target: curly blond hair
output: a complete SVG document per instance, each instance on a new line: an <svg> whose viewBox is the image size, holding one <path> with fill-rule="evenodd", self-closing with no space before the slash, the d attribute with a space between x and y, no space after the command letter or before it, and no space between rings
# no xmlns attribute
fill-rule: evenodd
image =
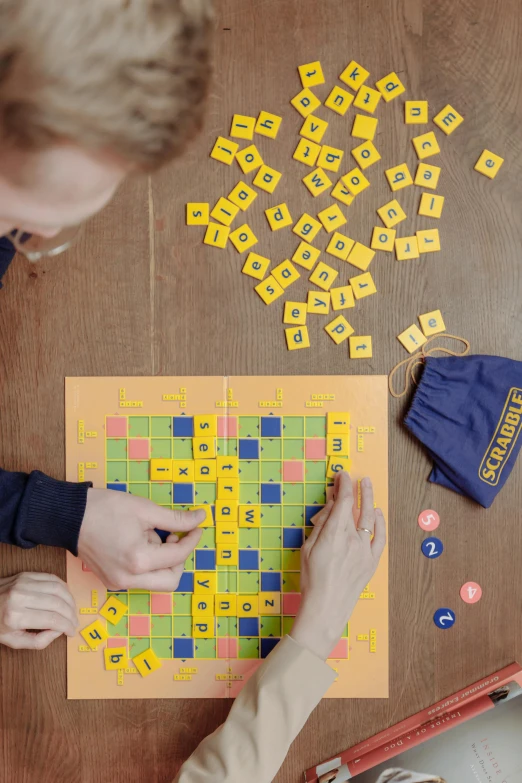
<svg viewBox="0 0 522 783"><path fill-rule="evenodd" d="M0 0L0 141L23 149L39 150L66 139L89 149L113 151L136 168L151 171L179 154L187 142L200 129L210 73L211 0Z"/></svg>

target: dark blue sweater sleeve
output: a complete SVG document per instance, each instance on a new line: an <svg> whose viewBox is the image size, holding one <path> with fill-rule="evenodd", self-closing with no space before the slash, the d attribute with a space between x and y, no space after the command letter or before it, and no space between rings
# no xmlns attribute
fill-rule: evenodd
<svg viewBox="0 0 522 783"><path fill-rule="evenodd" d="M77 555L78 538L86 506L88 488L93 485L89 483L72 483L56 480L34 470L31 474L8 472L0 469L0 542L16 545L25 548L31 548L39 544L62 547Z"/></svg>
<svg viewBox="0 0 522 783"><path fill-rule="evenodd" d="M5 237L0 237L0 289L2 286L2 278L6 272L16 252L14 247L10 241Z"/></svg>

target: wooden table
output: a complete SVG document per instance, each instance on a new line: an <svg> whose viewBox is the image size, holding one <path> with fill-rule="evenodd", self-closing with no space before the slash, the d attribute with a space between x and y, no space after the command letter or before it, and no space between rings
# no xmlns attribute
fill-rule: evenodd
<svg viewBox="0 0 522 783"><path fill-rule="evenodd" d="M405 354L395 337L420 314L441 307L450 332L468 337L475 352L522 358L521 200L522 196L522 62L519 56L521 21L519 0L436 0L374 0L370 3L342 0L221 0L216 20L216 70L205 130L183 159L151 179L130 180L110 206L91 223L78 249L58 259L32 266L18 257L8 274L0 298L0 464L11 470L40 469L59 478L64 476L63 378L74 375L387 373ZM328 194L313 201L299 180L308 170L291 159L301 121L288 102L300 89L296 66L320 58L329 82L316 90L321 99L352 57L368 68L375 79L395 70L407 86L407 98L429 99L431 116L449 102L466 117L464 125L442 143L440 191L447 199L440 225L442 252L423 260L399 263L383 253L371 265L380 292L348 315L358 333L374 335L374 359L350 363L345 345L337 348L322 330L326 318L310 316L311 350L286 352L279 302L266 308L252 291L253 281L240 273L242 258L231 248L223 252L202 245L202 230L184 227L185 201L214 201L239 181L239 172L207 159L217 134L227 134L233 112L256 114L263 109L284 115L279 140L256 139L268 164L285 173L275 198L262 194L247 217L260 240L258 250L278 262L292 255L297 244L289 230L270 235L262 210L285 200L294 218L329 205ZM277 780L296 783L304 768L516 659L522 660L522 583L520 578L522 479L521 462L490 511L426 482L430 462L401 425L407 402L390 402L391 700L323 702L294 745ZM0 649L2 716L0 778L18 783L167 782L201 739L224 720L230 706L223 701L66 702L64 639L41 654ZM349 208L348 234L369 244L376 208L391 198L382 170L405 161L414 169L417 161L409 138L429 128L404 126L401 99L379 108L380 127L375 141L383 159L370 173L372 187ZM50 570L64 577L64 552L43 548L25 552L1 546L1 575L23 570ZM428 506L441 513L446 553L435 565L420 556L417 514ZM345 121L323 108L318 114L331 120L328 143L349 150L352 110ZM472 170L484 147L507 159L493 183ZM449 633L438 632L430 619L435 608L448 605L460 608L458 625ZM471 578L485 588L482 603L464 610L457 597L460 586ZM420 193L415 186L399 194L413 230L427 224L414 216ZM291 290L291 298L302 299L308 287L305 274ZM331 262L347 276L342 262Z"/></svg>

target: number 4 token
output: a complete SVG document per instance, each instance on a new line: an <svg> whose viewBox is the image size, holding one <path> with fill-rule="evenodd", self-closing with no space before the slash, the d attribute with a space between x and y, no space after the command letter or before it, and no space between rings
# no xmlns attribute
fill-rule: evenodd
<svg viewBox="0 0 522 783"><path fill-rule="evenodd" d="M424 540L421 547L423 553L427 558L432 559L436 559L443 553L444 549L443 545L441 540L435 537L431 537Z"/></svg>
<svg viewBox="0 0 522 783"><path fill-rule="evenodd" d="M439 608L435 613L433 619L436 626L441 629L448 629L452 627L455 623L456 619L455 613L451 610L447 608Z"/></svg>
<svg viewBox="0 0 522 783"><path fill-rule="evenodd" d="M462 587L460 591L460 595L463 601L469 604L474 604L481 600L482 594L482 589L478 583L472 582L466 582Z"/></svg>

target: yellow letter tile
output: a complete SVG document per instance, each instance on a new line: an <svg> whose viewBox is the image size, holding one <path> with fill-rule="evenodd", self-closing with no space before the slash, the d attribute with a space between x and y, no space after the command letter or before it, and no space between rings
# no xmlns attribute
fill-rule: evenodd
<svg viewBox="0 0 522 783"><path fill-rule="evenodd" d="M411 326L398 336L398 339L409 353L413 353L425 343L426 343L427 339L416 325L414 324Z"/></svg>
<svg viewBox="0 0 522 783"><path fill-rule="evenodd" d="M210 222L207 229L204 240L205 244L222 249L225 248L229 237L230 231L228 227L215 223Z"/></svg>
<svg viewBox="0 0 522 783"><path fill-rule="evenodd" d="M99 620L96 620L79 632L92 650L96 650L101 642L105 641L109 637L105 627Z"/></svg>
<svg viewBox="0 0 522 783"><path fill-rule="evenodd" d="M409 236L411 237L396 238L395 243L396 256L397 260L406 260L419 258L419 250L416 236Z"/></svg>
<svg viewBox="0 0 522 783"><path fill-rule="evenodd" d="M347 174L342 177L342 180L350 192L352 196L355 196L364 190L369 187L370 183L363 173L356 167Z"/></svg>
<svg viewBox="0 0 522 783"><path fill-rule="evenodd" d="M372 336L361 336L353 337L353 336L349 338L350 359L357 359L372 358Z"/></svg>
<svg viewBox="0 0 522 783"><path fill-rule="evenodd" d="M474 168L478 172L491 179L495 178L504 161L503 158L485 149L480 156Z"/></svg>
<svg viewBox="0 0 522 783"><path fill-rule="evenodd" d="M432 189L436 189L438 184L441 168L433 165L423 163L419 163L416 173L414 183L416 185Z"/></svg>
<svg viewBox="0 0 522 783"><path fill-rule="evenodd" d="M192 635L195 639L202 638L215 638L215 617L195 616L194 615L192 625Z"/></svg>
<svg viewBox="0 0 522 783"><path fill-rule="evenodd" d="M354 331L353 327L348 322L343 315L340 315L324 327L325 330L336 344L340 344L350 336Z"/></svg>
<svg viewBox="0 0 522 783"><path fill-rule="evenodd" d="M365 272L368 268L375 255L375 251L362 244L363 243L356 242L348 257L348 262L362 271Z"/></svg>
<svg viewBox="0 0 522 783"><path fill-rule="evenodd" d="M244 274L259 280L263 279L270 264L270 260L255 253L250 252L242 269L243 274Z"/></svg>
<svg viewBox="0 0 522 783"><path fill-rule="evenodd" d="M214 616L214 595L210 594L208 596L193 594L191 600L192 616L198 615L196 616L210 617Z"/></svg>
<svg viewBox="0 0 522 783"><path fill-rule="evenodd" d="M293 155L294 159L312 168L316 165L317 160L321 151L321 146L302 137L298 144Z"/></svg>
<svg viewBox="0 0 522 783"><path fill-rule="evenodd" d="M228 200L243 211L246 211L257 197L258 194L248 185L240 181L231 192L228 197Z"/></svg>
<svg viewBox="0 0 522 783"><path fill-rule="evenodd" d="M238 144L222 137L219 136L210 154L210 157L227 165L231 165L239 148Z"/></svg>
<svg viewBox="0 0 522 783"><path fill-rule="evenodd" d="M132 659L134 665L140 674L145 677L162 667L161 661L154 652L152 648L150 648Z"/></svg>
<svg viewBox="0 0 522 783"><path fill-rule="evenodd" d="M392 228L400 222L406 219L406 215L399 203L394 199L377 210L379 216L386 227L387 228Z"/></svg>
<svg viewBox="0 0 522 783"><path fill-rule="evenodd" d="M336 311L354 307L355 303L353 292L351 286L348 285L330 289L332 309Z"/></svg>
<svg viewBox="0 0 522 783"><path fill-rule="evenodd" d="M331 192L331 196L347 206L350 206L354 199L354 197L347 188L344 183L342 177L336 184Z"/></svg>
<svg viewBox="0 0 522 783"><path fill-rule="evenodd" d="M223 594L216 594L215 599L215 615L219 617L237 616L237 596L234 594L225 593Z"/></svg>
<svg viewBox="0 0 522 783"><path fill-rule="evenodd" d="M440 252L440 238L438 229L430 229L428 230L420 230L416 232L419 251L421 253Z"/></svg>
<svg viewBox="0 0 522 783"><path fill-rule="evenodd" d="M349 434L345 433L335 433L333 434L327 434L327 456L349 456Z"/></svg>
<svg viewBox="0 0 522 783"><path fill-rule="evenodd" d="M319 262L309 278L309 280L323 290L328 291L337 277L339 273L334 269L323 262Z"/></svg>
<svg viewBox="0 0 522 783"><path fill-rule="evenodd" d="M264 592L260 592L258 597L259 599L259 615L263 616L270 615L279 615L281 612L281 593Z"/></svg>
<svg viewBox="0 0 522 783"><path fill-rule="evenodd" d="M258 595L237 595L237 616L242 617L259 616L259 600Z"/></svg>
<svg viewBox="0 0 522 783"><path fill-rule="evenodd" d="M291 262L290 260L285 260L272 270L272 275L282 288L285 289L297 280L300 276L299 272Z"/></svg>
<svg viewBox="0 0 522 783"><path fill-rule="evenodd" d="M320 222L316 220L306 213L305 212L293 228L293 232L302 239L306 240L310 242L316 237L317 233L321 230L322 226Z"/></svg>
<svg viewBox="0 0 522 783"><path fill-rule="evenodd" d="M150 459L150 477L151 481L172 481L173 476L172 469L172 459Z"/></svg>
<svg viewBox="0 0 522 783"><path fill-rule="evenodd" d="M112 595L105 603L99 611L99 614L112 624L117 624L127 613L128 609L127 605L120 601L116 596Z"/></svg>
<svg viewBox="0 0 522 783"><path fill-rule="evenodd" d="M392 191L397 191L413 184L413 181L407 165L405 163L384 171L388 181L389 185Z"/></svg>
<svg viewBox="0 0 522 783"><path fill-rule="evenodd" d="M446 327L440 309L418 316L422 331L426 337L446 331Z"/></svg>
<svg viewBox="0 0 522 783"><path fill-rule="evenodd" d="M434 132L431 131L413 138L412 142L418 157L421 160L440 153L440 148Z"/></svg>
<svg viewBox="0 0 522 783"><path fill-rule="evenodd" d="M304 121L300 131L300 135L309 140L317 144L320 144L328 127L329 123L313 115L309 115Z"/></svg>
<svg viewBox="0 0 522 783"><path fill-rule="evenodd" d="M355 61L352 60L348 65L339 78L353 90L357 91L369 76L369 72L367 71Z"/></svg>
<svg viewBox="0 0 522 783"><path fill-rule="evenodd" d="M376 133L378 122L378 118L370 117L364 115L356 114L352 128L351 135L355 138L359 138L372 141L374 138Z"/></svg>
<svg viewBox="0 0 522 783"><path fill-rule="evenodd" d="M216 523L227 522L238 522L238 502L235 500L216 500L215 505L215 513Z"/></svg>
<svg viewBox="0 0 522 783"><path fill-rule="evenodd" d="M330 207L318 213L318 217L326 231L330 233L346 223L347 220L338 204L332 204Z"/></svg>
<svg viewBox="0 0 522 783"><path fill-rule="evenodd" d="M231 202L225 198L221 197L218 201L210 214L212 218L229 227L239 212L239 208Z"/></svg>
<svg viewBox="0 0 522 783"><path fill-rule="evenodd" d="M217 576L216 572L212 571L207 572L203 571L194 571L194 593L200 595L206 595L215 594L217 591Z"/></svg>
<svg viewBox="0 0 522 783"><path fill-rule="evenodd" d="M105 667L106 671L124 669L128 667L127 651L126 647L120 647L118 648L108 648L104 649L104 657Z"/></svg>
<svg viewBox="0 0 522 783"><path fill-rule="evenodd" d="M350 413L346 412L329 412L327 415L327 433L330 434L348 434L350 431Z"/></svg>
<svg viewBox="0 0 522 783"><path fill-rule="evenodd" d="M334 479L336 474L343 470L349 472L351 467L351 462L350 458L345 456L339 457L335 457L331 456L329 460L327 471L327 478Z"/></svg>
<svg viewBox="0 0 522 783"><path fill-rule="evenodd" d="M273 276L270 275L253 289L258 293L258 294L266 305L269 305L279 297L284 294L284 290Z"/></svg>
<svg viewBox="0 0 522 783"><path fill-rule="evenodd" d="M353 102L354 107L368 112L373 114L381 98L381 93L367 86L362 86L359 90Z"/></svg>
<svg viewBox="0 0 522 783"><path fill-rule="evenodd" d="M435 195L427 193L423 193L421 197L418 213L420 215L436 218L440 218L442 213L444 202L444 197L439 195Z"/></svg>
<svg viewBox="0 0 522 783"><path fill-rule="evenodd" d="M304 241L302 241L293 256L291 260L308 270L311 270L319 257L321 252L320 249L316 248Z"/></svg>
<svg viewBox="0 0 522 783"><path fill-rule="evenodd" d="M239 478L219 478L217 481L217 498L225 500L228 499L239 500Z"/></svg>
<svg viewBox="0 0 522 783"><path fill-rule="evenodd" d="M263 160L255 145L252 144L246 148L236 153L236 159L244 174L247 174L257 169L263 165Z"/></svg>
<svg viewBox="0 0 522 783"><path fill-rule="evenodd" d="M265 210L265 214L272 231L276 231L293 224L293 221L289 211L288 206L284 203L278 205Z"/></svg>
<svg viewBox="0 0 522 783"><path fill-rule="evenodd" d="M428 121L428 101L413 101L405 101L405 124L426 124Z"/></svg>
<svg viewBox="0 0 522 783"><path fill-rule="evenodd" d="M239 529L236 523L216 523L216 544L235 545L236 547L239 543Z"/></svg>
<svg viewBox="0 0 522 783"><path fill-rule="evenodd" d="M433 122L447 135L451 135L459 126L464 120L464 119L452 106L448 104L433 118Z"/></svg>
<svg viewBox="0 0 522 783"><path fill-rule="evenodd" d="M277 137L282 120L282 118L278 116L264 111L260 111L255 128L255 132L260 135L273 139Z"/></svg>
<svg viewBox="0 0 522 783"><path fill-rule="evenodd" d="M376 288L372 276L370 272L367 272L350 279L350 283L354 295L357 300L367 297L376 293Z"/></svg>
<svg viewBox="0 0 522 783"><path fill-rule="evenodd" d="M371 248L375 250L379 250L391 252L394 248L394 243L396 234L396 230L383 228L376 226L373 231L371 243Z"/></svg>
<svg viewBox="0 0 522 783"><path fill-rule="evenodd" d="M344 261L346 261L350 252L354 244L354 240L338 232L335 232L332 237L326 249L327 253Z"/></svg>
<svg viewBox="0 0 522 783"><path fill-rule="evenodd" d="M298 69L303 88L308 88L323 84L325 80L321 64L319 61L317 61L299 66Z"/></svg>
<svg viewBox="0 0 522 783"><path fill-rule="evenodd" d="M328 171L338 172L345 152L343 150L325 145L322 145L318 159L318 166Z"/></svg>
<svg viewBox="0 0 522 783"><path fill-rule="evenodd" d="M187 203L186 208L186 224L189 226L208 225L209 221L209 203Z"/></svg>
<svg viewBox="0 0 522 783"><path fill-rule="evenodd" d="M238 566L238 545L233 545L217 544L217 550L216 561L217 565L221 565Z"/></svg>
<svg viewBox="0 0 522 783"><path fill-rule="evenodd" d="M235 114L233 117L230 135L231 137L249 140L253 139L256 122L256 118L253 117Z"/></svg>
<svg viewBox="0 0 522 783"><path fill-rule="evenodd" d="M217 437L217 414L209 414L207 415L195 415L193 423L194 427L194 433L195 437Z"/></svg>
<svg viewBox="0 0 522 783"><path fill-rule="evenodd" d="M193 455L195 460L203 459L207 460L216 457L216 443L215 438L209 437L195 437L192 439L193 447Z"/></svg>
<svg viewBox="0 0 522 783"><path fill-rule="evenodd" d="M351 153L361 169L365 169L382 159L381 156L371 140L369 140L351 150Z"/></svg>
<svg viewBox="0 0 522 783"><path fill-rule="evenodd" d="M344 116L353 101L354 96L338 86L334 86L328 97L325 101L324 105L339 115Z"/></svg>
<svg viewBox="0 0 522 783"><path fill-rule="evenodd" d="M220 478L239 477L239 461L237 456L218 456L216 460L217 470L217 477Z"/></svg>
<svg viewBox="0 0 522 783"><path fill-rule="evenodd" d="M301 92L292 99L291 103L298 112L305 118L314 112L321 104L321 102L310 89L304 88Z"/></svg>
<svg viewBox="0 0 522 783"><path fill-rule="evenodd" d="M309 291L307 299L307 309L309 313L324 314L328 314L330 310L330 292L321 292Z"/></svg>
<svg viewBox="0 0 522 783"><path fill-rule="evenodd" d="M281 173L263 164L257 173L252 183L258 188L272 194L275 190L281 179L282 175Z"/></svg>
<svg viewBox="0 0 522 783"><path fill-rule="evenodd" d="M306 303L301 303L289 301L285 302L284 311L283 323L294 325L306 325L307 307Z"/></svg>
<svg viewBox="0 0 522 783"><path fill-rule="evenodd" d="M203 510L206 516L202 523L197 527L203 528L214 527L214 521L212 511L212 507L208 504L194 507L192 510ZM206 479L197 478L195 479L201 481L203 480L208 480ZM198 466L204 462L202 461L198 461ZM214 480L215 483L215 477Z"/></svg>
<svg viewBox="0 0 522 783"><path fill-rule="evenodd" d="M230 240L238 252L240 253L244 252L254 246L258 241L251 228L246 224L244 224L229 235Z"/></svg>
<svg viewBox="0 0 522 783"><path fill-rule="evenodd" d="M382 95L385 101L389 102L405 92L405 88L396 73L394 71L376 82L376 86Z"/></svg>
<svg viewBox="0 0 522 783"><path fill-rule="evenodd" d="M239 528L256 528L260 527L261 521L261 508L257 505L239 505Z"/></svg>
<svg viewBox="0 0 522 783"><path fill-rule="evenodd" d="M310 347L310 344L308 330L306 326L289 328L285 329L286 340L288 349L291 351Z"/></svg>
<svg viewBox="0 0 522 783"><path fill-rule="evenodd" d="M172 460L173 470L173 481L177 483L190 483L194 482L195 469L194 460Z"/></svg>
<svg viewBox="0 0 522 783"><path fill-rule="evenodd" d="M316 197L332 186L332 182L326 174L321 168L317 168L303 178L303 182L313 197Z"/></svg>

